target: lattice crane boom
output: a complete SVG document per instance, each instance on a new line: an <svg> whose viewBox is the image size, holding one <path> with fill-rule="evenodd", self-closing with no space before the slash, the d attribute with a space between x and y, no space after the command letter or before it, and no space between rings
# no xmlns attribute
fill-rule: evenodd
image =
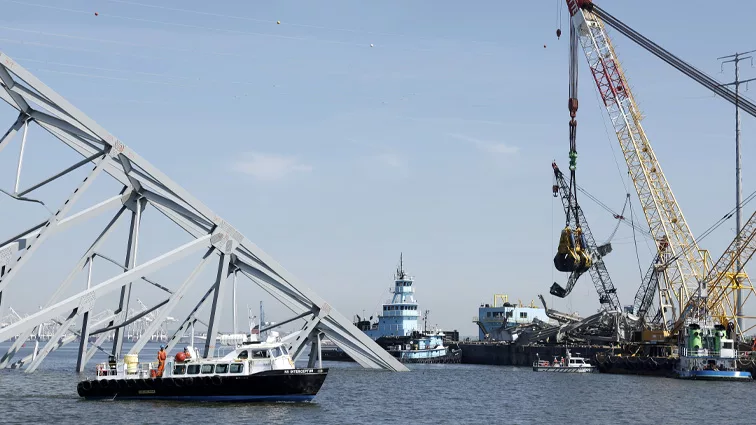
<svg viewBox="0 0 756 425"><path fill-rule="evenodd" d="M735 237L721 256L708 272L701 284L701 294L692 297L676 322L673 330L678 330L691 315L696 316L705 313L719 320L720 324L727 326L730 322L735 327L735 331L742 336L748 329L737 329L737 319L730 313L736 311L735 300L735 294L738 289L746 289L749 297L754 294L754 289L744 269L747 263L756 252L756 212L754 212L747 222L743 226L741 232Z"/></svg>
<svg viewBox="0 0 756 425"><path fill-rule="evenodd" d="M664 271L665 279L659 279L659 290L660 310L664 316L664 323L673 323L676 319L677 308L685 304L698 285L698 281L703 277L703 258L641 124L641 115L601 19L590 11L591 2L586 0L567 0L573 26L579 35L580 43L618 139L645 216L660 253L665 259L673 259Z"/></svg>
<svg viewBox="0 0 756 425"><path fill-rule="evenodd" d="M592 258L592 264L588 271L597 291L602 308L612 310L622 310L615 288L603 261L603 257L609 250L611 246L598 246L589 227L582 210L576 201L564 175L555 163L551 163L556 181L555 190L559 192L565 210L572 209L574 212L571 224L575 226L580 225L587 244L584 248ZM563 298L571 292L583 271L577 270L571 273L565 289L555 283L551 286L550 293Z"/></svg>

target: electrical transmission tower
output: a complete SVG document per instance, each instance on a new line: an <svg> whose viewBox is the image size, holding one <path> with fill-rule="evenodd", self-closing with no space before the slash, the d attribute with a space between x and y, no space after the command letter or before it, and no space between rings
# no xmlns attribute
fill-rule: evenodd
<svg viewBox="0 0 756 425"><path fill-rule="evenodd" d="M752 78L744 80L740 80L740 62L744 60L750 60L753 67L753 58L750 54L756 52L756 50L751 50L717 58L718 60L722 60L721 66L722 71L726 63L734 63L735 78L733 82L721 85L724 86L734 86L735 100L735 144L736 162L735 166L736 188L736 243L740 245L740 233L742 229L742 219L741 214L742 192L741 162L740 129L740 101L739 88L741 84L745 84L756 80L756 78ZM742 290L738 289L736 293L736 311L738 328L742 330L743 303L742 294ZM741 266L739 258L736 265L736 270L740 270ZM736 276L739 289L741 277Z"/></svg>

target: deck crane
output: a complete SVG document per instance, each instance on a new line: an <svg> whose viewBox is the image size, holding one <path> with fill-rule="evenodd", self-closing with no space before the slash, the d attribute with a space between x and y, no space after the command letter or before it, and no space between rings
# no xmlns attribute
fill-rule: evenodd
<svg viewBox="0 0 756 425"><path fill-rule="evenodd" d="M705 254L698 246L685 220L640 123L641 116L605 28L605 23L705 87L749 114L756 117L756 105L747 99L737 96L733 91L654 43L596 5L590 0L566 0L571 17L571 30L578 34L579 40L619 141L651 232L657 244L657 249L663 268L659 271L663 278L658 280L659 307L665 326L677 322L678 314L696 292L705 273ZM729 317L736 315L734 308Z"/></svg>
<svg viewBox="0 0 756 425"><path fill-rule="evenodd" d="M604 264L603 257L611 251L611 245L607 243L601 246L597 246L584 215L564 175L555 163L551 163L556 182L553 188L555 198L560 195L567 217L572 218L567 227L573 226L581 228L585 244L582 248L586 254L590 256L592 264L588 269L599 296L599 300L603 309L620 311L621 307L616 291ZM577 269L571 272L565 289L555 282L550 289L550 294L563 298L571 292L579 278L586 270Z"/></svg>

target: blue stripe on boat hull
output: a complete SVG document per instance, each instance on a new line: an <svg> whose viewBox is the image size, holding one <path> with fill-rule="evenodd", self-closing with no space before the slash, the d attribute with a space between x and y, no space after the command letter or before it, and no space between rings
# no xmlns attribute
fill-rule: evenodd
<svg viewBox="0 0 756 425"><path fill-rule="evenodd" d="M679 378L685 379L706 380L751 380L752 376L750 372L746 371L723 371L701 370L696 371L690 371L680 374Z"/></svg>
<svg viewBox="0 0 756 425"><path fill-rule="evenodd" d="M193 401L240 402L249 402L253 401L260 402L277 402L281 401L292 402L305 402L310 401L316 396L312 395L290 395L270 396L248 395L230 395L208 396L152 396L148 395L136 396L116 396L114 397L83 397L88 400L109 400L113 399L124 400L163 400L186 401Z"/></svg>

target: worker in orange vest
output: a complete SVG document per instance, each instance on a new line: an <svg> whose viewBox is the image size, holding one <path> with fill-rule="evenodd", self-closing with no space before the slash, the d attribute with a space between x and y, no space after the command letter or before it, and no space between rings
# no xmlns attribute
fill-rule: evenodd
<svg viewBox="0 0 756 425"><path fill-rule="evenodd" d="M167 354L165 350L165 346L161 344L160 349L157 356L158 362L157 377L162 377L165 365L166 357L167 359Z"/></svg>

